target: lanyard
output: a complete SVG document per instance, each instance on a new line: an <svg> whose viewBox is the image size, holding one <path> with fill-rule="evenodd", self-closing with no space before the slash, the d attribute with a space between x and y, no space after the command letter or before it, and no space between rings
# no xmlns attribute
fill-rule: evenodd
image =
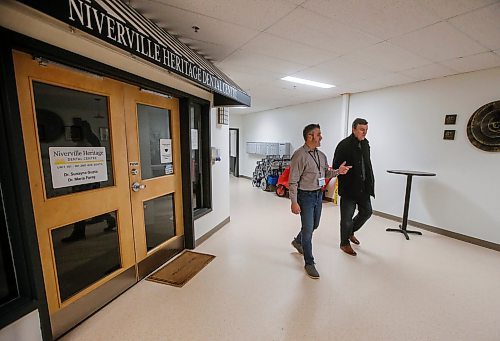
<svg viewBox="0 0 500 341"><path fill-rule="evenodd" d="M313 159L318 169L319 173L320 174L321 174L320 165L321 162L320 159L317 149L315 149L314 152L315 156L313 156L312 151L308 151L309 154Z"/></svg>

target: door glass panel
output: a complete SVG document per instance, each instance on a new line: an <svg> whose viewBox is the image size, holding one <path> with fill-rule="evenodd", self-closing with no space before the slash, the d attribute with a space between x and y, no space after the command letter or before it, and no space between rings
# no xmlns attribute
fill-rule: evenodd
<svg viewBox="0 0 500 341"><path fill-rule="evenodd" d="M171 238L175 236L174 194L169 194L167 195L150 200L144 202L144 215L146 234L146 242L148 251L152 249Z"/></svg>
<svg viewBox="0 0 500 341"><path fill-rule="evenodd" d="M172 150L170 124L170 110L141 104L137 104L137 110L139 137L141 172L142 179L148 179L173 173Z"/></svg>
<svg viewBox="0 0 500 341"><path fill-rule="evenodd" d="M52 239L61 300L65 300L102 278L115 271L121 267L119 241L116 223L116 210L52 230Z"/></svg>
<svg viewBox="0 0 500 341"><path fill-rule="evenodd" d="M108 110L108 97L64 88L33 81L38 133L46 194L48 198L78 192L111 186L114 184L113 177L109 119Z"/></svg>

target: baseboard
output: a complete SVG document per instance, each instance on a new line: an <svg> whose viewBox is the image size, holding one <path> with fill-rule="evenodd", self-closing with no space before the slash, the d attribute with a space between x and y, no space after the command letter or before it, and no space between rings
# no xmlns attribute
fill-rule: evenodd
<svg viewBox="0 0 500 341"><path fill-rule="evenodd" d="M253 180L253 178L248 176L242 175L240 173L239 177L242 178L244 178L249 180Z"/></svg>
<svg viewBox="0 0 500 341"><path fill-rule="evenodd" d="M408 220L408 225L423 229L428 231L442 235L455 239L483 247L497 251L500 251L500 244L490 242L458 233L450 231L444 229L410 220ZM403 221L401 217L396 216L374 210L373 213L374 214L381 217L395 221L399 222Z"/></svg>
<svg viewBox="0 0 500 341"><path fill-rule="evenodd" d="M230 217L227 217L227 218L217 225L212 229L196 240L195 243L196 247L200 245L205 241L211 236L219 230L225 225L230 222Z"/></svg>

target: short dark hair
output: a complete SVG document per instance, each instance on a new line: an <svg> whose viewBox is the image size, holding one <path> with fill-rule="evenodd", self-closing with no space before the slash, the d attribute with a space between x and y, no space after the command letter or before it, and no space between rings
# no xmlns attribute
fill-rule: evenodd
<svg viewBox="0 0 500 341"><path fill-rule="evenodd" d="M356 125L366 125L369 123L364 119L360 118L356 118L353 122L352 125L352 129L354 129L358 126Z"/></svg>
<svg viewBox="0 0 500 341"><path fill-rule="evenodd" d="M303 136L305 141L307 140L307 136L315 129L320 129L320 125L318 124L308 124L303 130Z"/></svg>

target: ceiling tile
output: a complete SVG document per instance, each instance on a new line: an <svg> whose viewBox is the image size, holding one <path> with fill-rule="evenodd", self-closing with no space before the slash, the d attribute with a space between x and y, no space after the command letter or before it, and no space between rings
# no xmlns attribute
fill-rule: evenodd
<svg viewBox="0 0 500 341"><path fill-rule="evenodd" d="M468 12L485 6L499 1L497 0L434 0L419 0L420 3L425 7L430 9L438 15L442 19L446 19Z"/></svg>
<svg viewBox="0 0 500 341"><path fill-rule="evenodd" d="M302 8L298 8L265 31L286 39L293 40L306 45L330 51L337 55L344 54L348 52L380 42L380 39L332 20L324 16Z"/></svg>
<svg viewBox="0 0 500 341"><path fill-rule="evenodd" d="M262 33L241 48L245 51L254 52L280 59L308 66L312 66L331 59L335 56L332 53L278 37L267 33Z"/></svg>
<svg viewBox="0 0 500 341"><path fill-rule="evenodd" d="M489 49L494 50L500 48L500 2L480 9L454 18L449 20L451 24Z"/></svg>
<svg viewBox="0 0 500 341"><path fill-rule="evenodd" d="M254 0L250 1L244 0L205 0L201 1L197 0L131 0L131 5L142 10L148 7L159 7L162 5L170 8L168 10L177 9L181 9L185 12L197 13L209 17L260 31L265 29L298 6L291 1L279 0Z"/></svg>
<svg viewBox="0 0 500 341"><path fill-rule="evenodd" d="M221 64L215 63L222 68L226 67L239 66L247 70L247 72L252 72L252 70L259 70L270 71L274 73L281 74L284 76L293 74L294 73L305 68L306 66L273 57L267 56L259 53L255 53L247 50L238 50L225 59Z"/></svg>
<svg viewBox="0 0 500 341"><path fill-rule="evenodd" d="M445 65L461 73L496 67L500 67L500 56L492 52L488 52L464 57L441 62L441 64Z"/></svg>
<svg viewBox="0 0 500 341"><path fill-rule="evenodd" d="M391 86L405 84L414 82L416 80L408 76L397 73L391 73L383 76L367 79L349 84L341 85L338 90L344 93L354 93L372 90L379 89Z"/></svg>
<svg viewBox="0 0 500 341"><path fill-rule="evenodd" d="M315 66L296 73L291 75L296 77L337 85L345 83L383 75L385 72L372 67L354 62L345 57L341 57L332 61Z"/></svg>
<svg viewBox="0 0 500 341"><path fill-rule="evenodd" d="M188 38L179 38L179 40L204 57L204 58L213 62L220 60L222 60L233 53L235 47L228 44L220 44L203 41L196 40Z"/></svg>
<svg viewBox="0 0 500 341"><path fill-rule="evenodd" d="M461 57L486 51L485 48L446 22L441 22L408 34L403 36L391 39L388 42L404 48L417 54L436 62L453 58Z"/></svg>
<svg viewBox="0 0 500 341"><path fill-rule="evenodd" d="M500 55L500 0L252 0L127 0L129 4L211 61L252 96L252 108L240 111L249 113L329 98L348 92L354 93L498 66ZM286 82L279 79L285 75L295 76L335 84L336 88L325 90ZM193 24L201 28L194 33Z"/></svg>
<svg viewBox="0 0 500 341"><path fill-rule="evenodd" d="M280 79L282 75L277 73L261 70L251 70L242 66L237 66L225 66L220 69L230 78L246 91L250 88L253 88L262 84L268 83L272 81Z"/></svg>
<svg viewBox="0 0 500 341"><path fill-rule="evenodd" d="M419 29L439 21L439 17L431 10L421 5L419 1L409 0L381 0L359 1L342 1L320 0L312 0L307 2L302 6L315 12L329 17L337 21L371 34L382 39L386 39Z"/></svg>
<svg viewBox="0 0 500 341"><path fill-rule="evenodd" d="M344 57L353 61L383 69L393 71L399 71L425 65L430 63L430 61L420 56L387 42L383 42L344 56Z"/></svg>
<svg viewBox="0 0 500 341"><path fill-rule="evenodd" d="M416 80L425 80L443 77L456 73L456 71L446 66L441 65L437 63L430 64L403 71L399 73L413 78Z"/></svg>
<svg viewBox="0 0 500 341"><path fill-rule="evenodd" d="M198 14L182 10L168 6L159 6L146 1L142 6L142 14L172 34L178 35L180 40L184 42L195 50L200 50L212 60L220 60L224 58L232 52L258 34L258 31L249 29L236 25ZM198 33L191 27L193 26L199 27ZM183 17L181 21L175 18L179 17ZM221 31L226 34L220 34Z"/></svg>

